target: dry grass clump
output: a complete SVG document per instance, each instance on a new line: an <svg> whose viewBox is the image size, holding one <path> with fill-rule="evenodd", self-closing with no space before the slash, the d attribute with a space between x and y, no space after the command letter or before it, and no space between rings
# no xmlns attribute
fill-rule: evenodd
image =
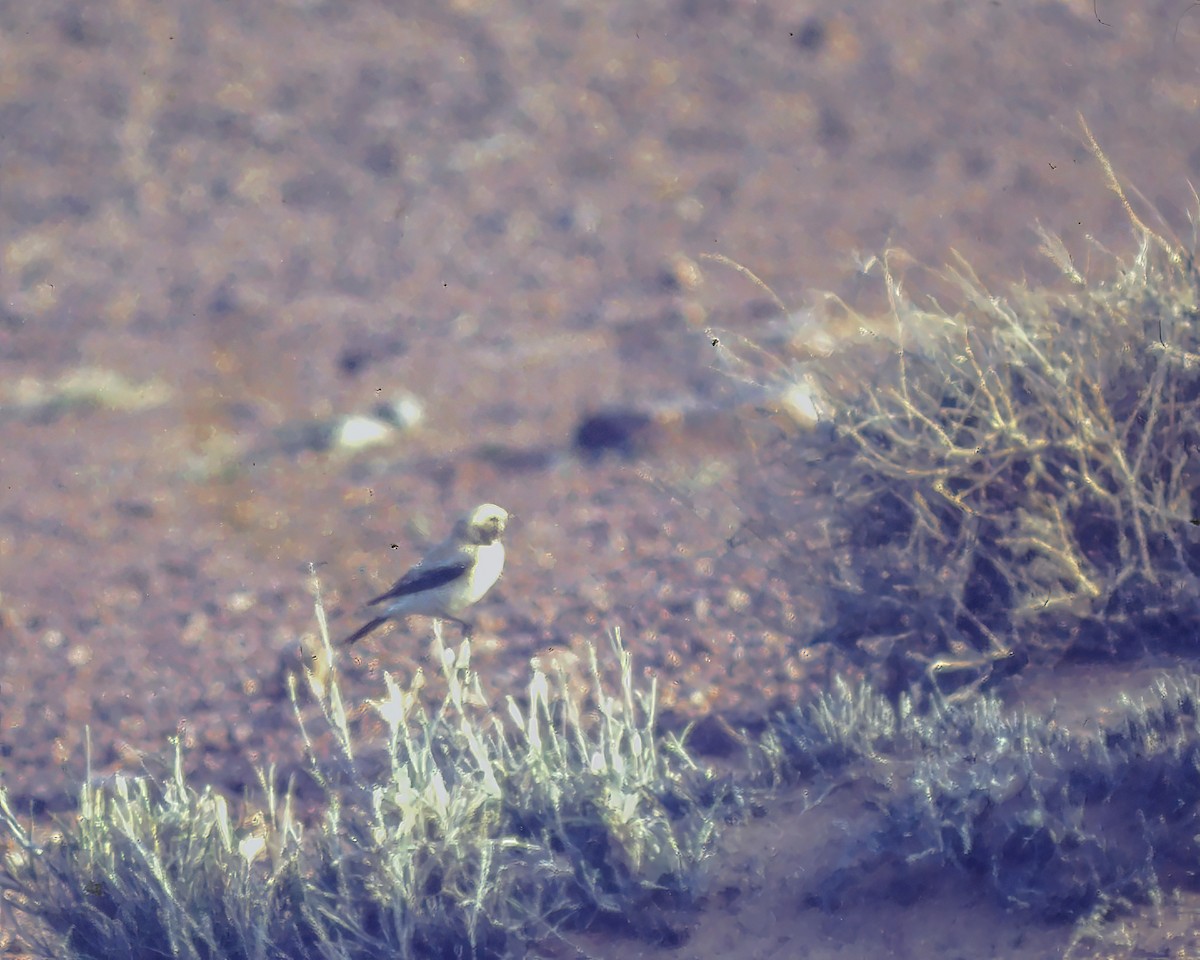
<svg viewBox="0 0 1200 960"><path fill-rule="evenodd" d="M894 271L896 253L877 261L891 308L884 324L846 311L862 330L894 329L889 349L865 371L862 351L847 350L787 367L793 382L827 386L819 398L839 439L828 446L828 492L834 506L827 627L817 638L889 664L900 690L923 674L944 690L976 688L1001 664L1014 669L1035 653L1132 656L1146 649L1193 649L1200 592L1200 279L1191 250L1148 227L1134 212L1104 156L1091 142L1112 187L1125 205L1138 245L1132 260L1116 260L1113 279L1097 284L1078 273L1060 241L1043 232L1043 248L1062 269L1073 289L1058 293L1018 288L996 296L961 261L942 275L955 291L953 306L932 299L921 304L908 297Z"/></svg>
<svg viewBox="0 0 1200 960"><path fill-rule="evenodd" d="M385 751L358 741L337 685L309 677L324 735L317 739L301 721L310 773L323 792L322 809L314 822L303 823L265 774L263 808L235 818L224 796L187 784L179 761L166 781L118 776L105 785L87 781L80 792L80 817L45 842L34 837L0 789L0 831L8 848L0 863L0 885L9 907L31 919L26 938L47 957L303 958L452 957L523 955L527 943L567 927L610 917L656 939L677 938L666 911L691 903L714 832L710 812L718 792L677 743L654 733L654 691L635 691L629 655L614 637L621 677L618 691L607 693L593 657L594 690L583 699L568 691L566 680L534 672L527 704L489 705L470 666L467 642L456 652L439 648L448 694L438 710L423 707L415 692L387 678L385 696L373 705L389 731ZM332 758L317 748L316 739L334 743Z"/></svg>
<svg viewBox="0 0 1200 960"><path fill-rule="evenodd" d="M921 871L953 868L975 877L1006 907L1032 912L1047 920L1076 922L1079 935L1096 932L1098 920L1134 905L1159 902L1170 889L1194 889L1200 815L1200 674L1180 672L1158 676L1141 694L1122 695L1103 723L1071 727L1046 716L1007 708L995 696L983 695L962 703L934 702L923 712L906 696L895 706L869 683L837 683L829 692L776 717L761 742L762 772L772 781L794 778L820 803L830 803L851 784L858 809L872 811L847 830L829 871L813 878L811 901L833 909L845 892L891 873L881 896L903 896L917 886Z"/></svg>

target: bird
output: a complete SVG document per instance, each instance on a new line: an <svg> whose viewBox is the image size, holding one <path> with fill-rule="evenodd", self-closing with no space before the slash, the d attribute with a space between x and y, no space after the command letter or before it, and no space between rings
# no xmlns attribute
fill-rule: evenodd
<svg viewBox="0 0 1200 960"><path fill-rule="evenodd" d="M366 607L381 607L382 611L343 640L344 645L352 645L390 620L419 615L458 622L464 629L464 635L469 637L474 625L460 616L469 607L482 599L500 577L505 562L505 551L501 539L510 515L505 509L492 503L483 503L459 519L450 535L400 578L389 590L370 600Z"/></svg>

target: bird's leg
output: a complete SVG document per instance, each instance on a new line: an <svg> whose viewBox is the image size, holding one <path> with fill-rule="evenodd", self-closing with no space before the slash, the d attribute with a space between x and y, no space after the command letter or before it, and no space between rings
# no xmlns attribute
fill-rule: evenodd
<svg viewBox="0 0 1200 960"><path fill-rule="evenodd" d="M470 639L474 630L474 624L456 617L448 617L448 618L461 626L463 631L463 639Z"/></svg>

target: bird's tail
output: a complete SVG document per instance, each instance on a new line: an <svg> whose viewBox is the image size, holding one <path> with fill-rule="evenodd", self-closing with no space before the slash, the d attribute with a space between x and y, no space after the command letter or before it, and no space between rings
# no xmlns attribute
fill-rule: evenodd
<svg viewBox="0 0 1200 960"><path fill-rule="evenodd" d="M367 635L376 629L387 621L388 617L379 617L369 621L343 640L342 644L347 646L353 644Z"/></svg>

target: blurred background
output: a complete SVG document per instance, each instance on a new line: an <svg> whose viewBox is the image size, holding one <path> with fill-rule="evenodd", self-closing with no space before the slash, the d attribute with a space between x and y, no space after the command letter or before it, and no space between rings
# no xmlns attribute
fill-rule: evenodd
<svg viewBox="0 0 1200 960"><path fill-rule="evenodd" d="M0 767L17 806L69 807L90 723L95 769L130 768L181 732L191 765L232 788L252 779L249 765L293 754L275 738L295 736L281 678L296 637L314 628L305 565L317 563L338 633L355 607L405 570L470 505L493 500L514 512L506 577L481 607L476 666L500 690L520 689L531 657L577 658L581 645L620 625L642 669L659 677L667 714L749 716L799 695L811 679L823 600L806 556L828 533L793 475L804 450L721 365L720 337L786 348L798 340L829 350L872 334L853 326L815 330L826 291L869 313L881 305L883 286L860 267L892 245L907 250L913 287L959 252L996 293L1014 282L1063 283L1038 249L1035 224L1062 235L1085 276L1102 247L1129 254L1130 225L1081 135L1081 113L1151 224L1189 241L1200 158L1200 8L1184 2L817 2L678 0L641 2L55 2L0 4ZM349 672L413 671L427 654L427 624L417 621L354 651ZM705 255L724 256L759 275L775 297L745 274Z"/></svg>

